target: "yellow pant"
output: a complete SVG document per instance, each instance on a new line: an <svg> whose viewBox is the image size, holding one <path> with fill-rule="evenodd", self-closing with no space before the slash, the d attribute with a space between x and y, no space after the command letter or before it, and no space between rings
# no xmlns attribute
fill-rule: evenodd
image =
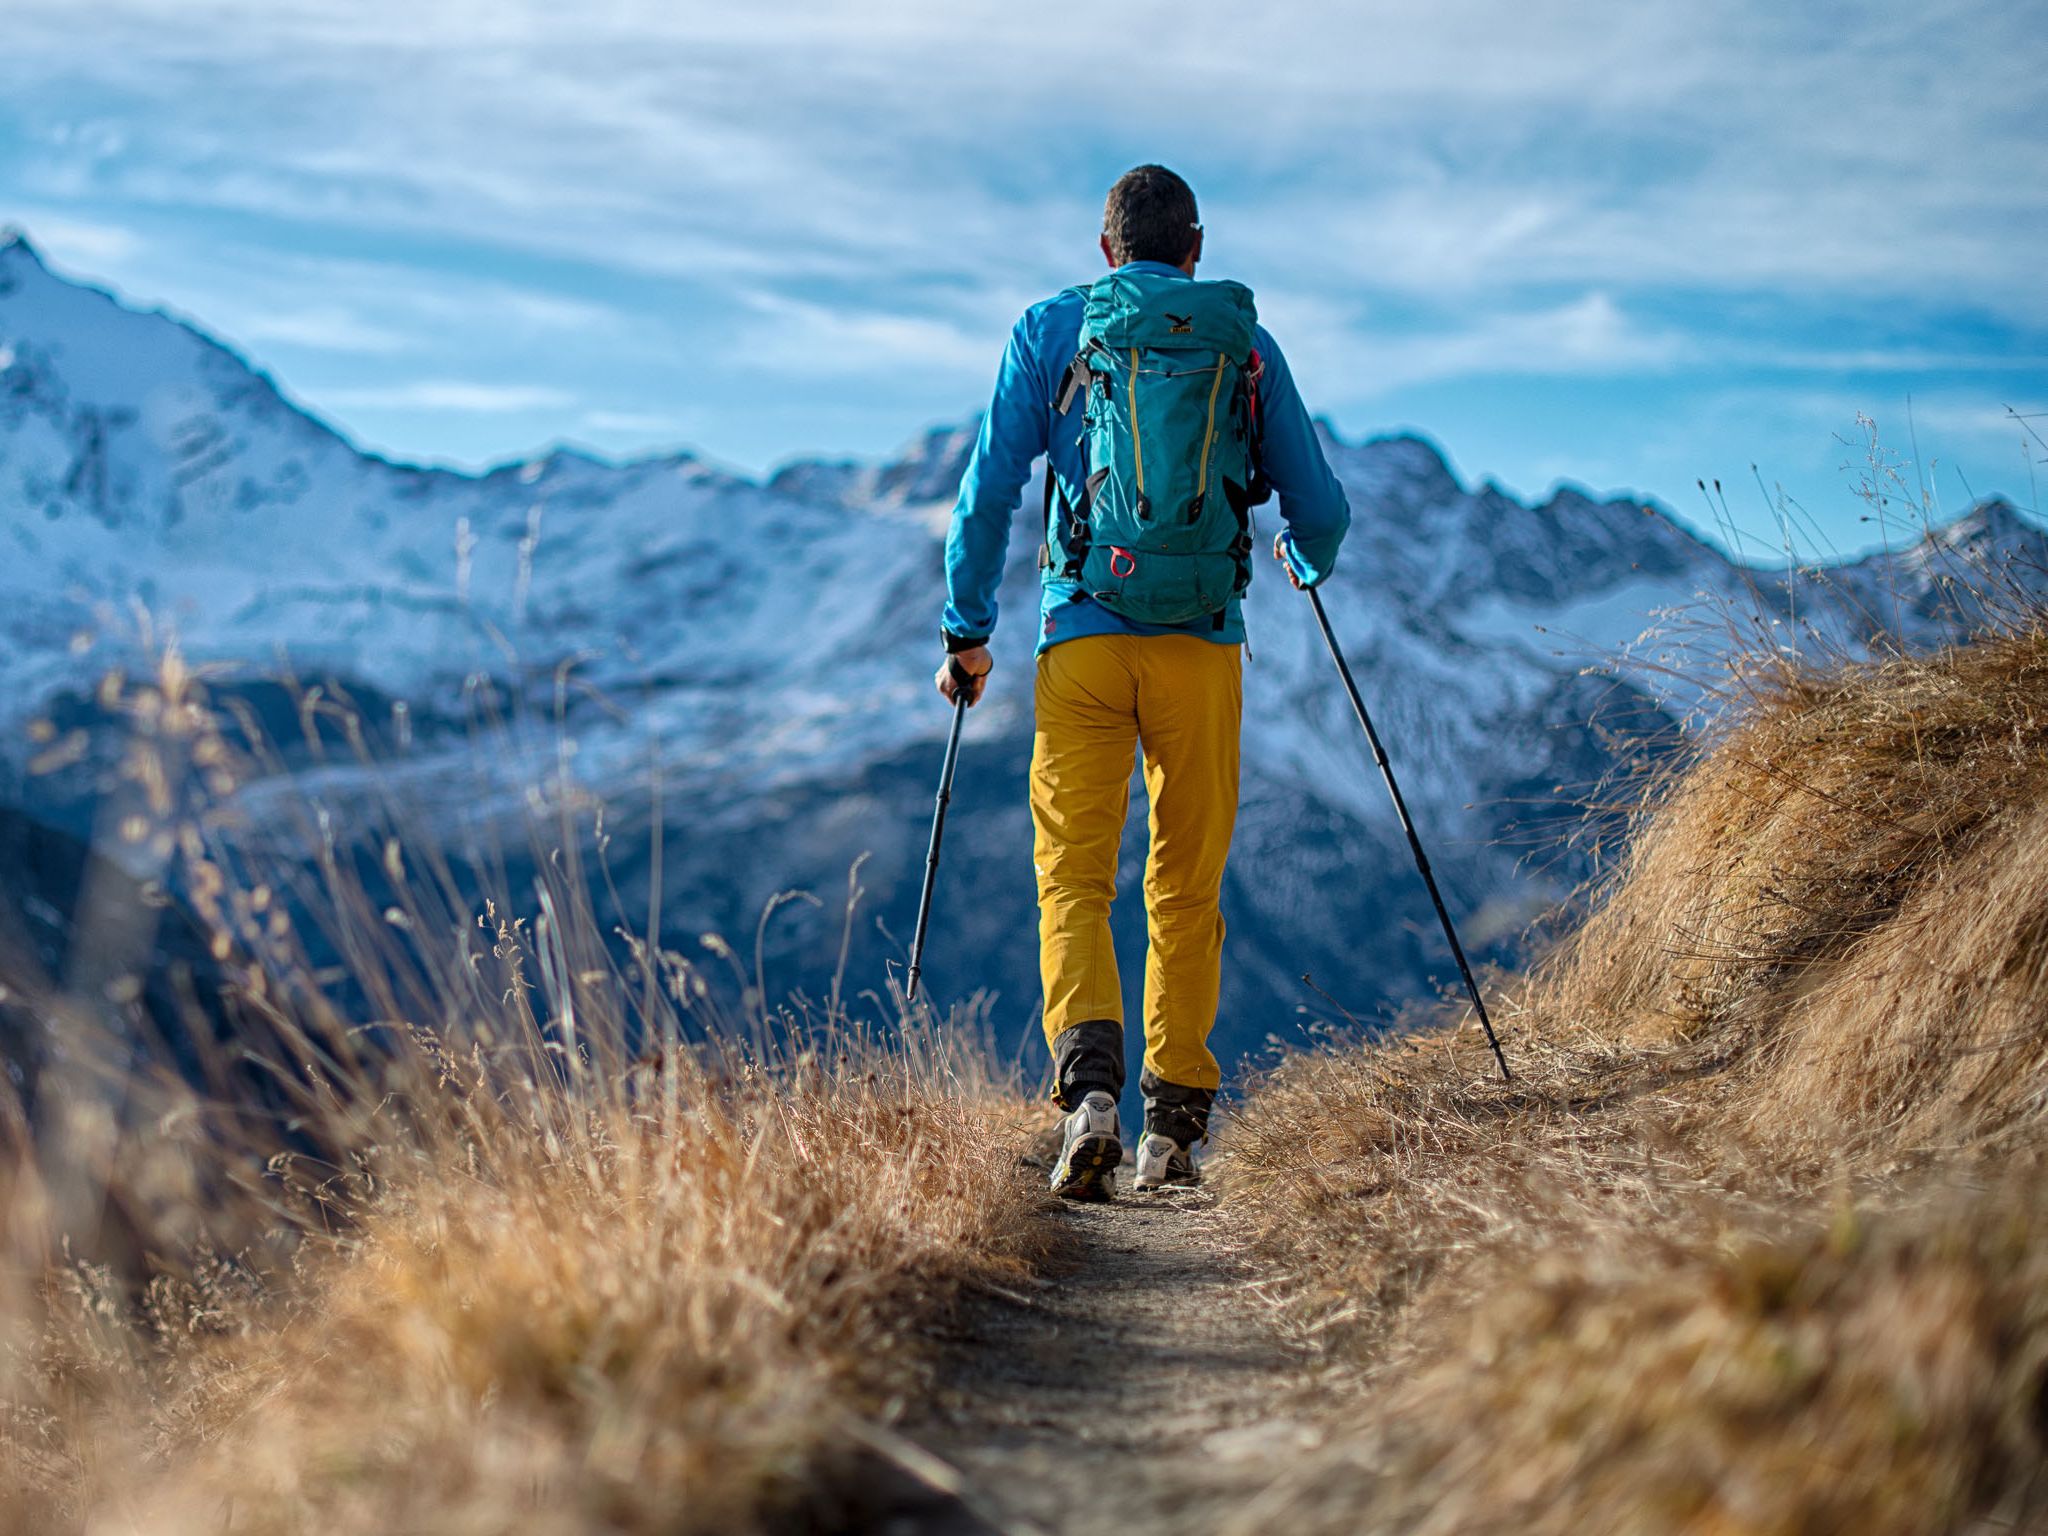
<svg viewBox="0 0 2048 1536"><path fill-rule="evenodd" d="M1144 997L1145 1067L1169 1084L1214 1090L1221 1074L1206 1042L1216 1019L1224 925L1217 905L1238 802L1242 648L1191 636L1094 635L1061 642L1037 660L1035 737L1030 781L1047 1039L1087 1020L1123 1021L1120 982L1109 922L1135 749L1142 744L1150 811L1150 846L1144 882L1149 939Z"/></svg>

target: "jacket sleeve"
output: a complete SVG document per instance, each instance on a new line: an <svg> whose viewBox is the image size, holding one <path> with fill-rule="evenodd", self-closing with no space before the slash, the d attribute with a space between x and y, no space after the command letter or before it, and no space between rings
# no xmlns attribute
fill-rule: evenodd
<svg viewBox="0 0 2048 1536"><path fill-rule="evenodd" d="M1351 520L1345 491L1330 468L1285 359L1263 327L1258 334L1264 371L1259 384L1260 409L1263 420L1263 466L1278 496L1294 573L1311 586L1328 577Z"/></svg>
<svg viewBox="0 0 2048 1536"><path fill-rule="evenodd" d="M991 635L997 621L997 596L1005 566L1011 528L1034 460L1045 452L1048 444L1050 397L1028 316L1018 322L1006 347L992 400L962 482L945 543L945 559L948 599L942 622L949 650L983 642Z"/></svg>

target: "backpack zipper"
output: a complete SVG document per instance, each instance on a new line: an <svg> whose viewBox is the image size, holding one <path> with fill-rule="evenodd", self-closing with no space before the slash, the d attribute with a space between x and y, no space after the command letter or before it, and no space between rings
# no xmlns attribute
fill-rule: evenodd
<svg viewBox="0 0 2048 1536"><path fill-rule="evenodd" d="M1227 356L1220 353L1208 402L1207 421L1195 506L1198 510L1203 505L1206 495L1206 483L1213 452L1216 405Z"/></svg>
<svg viewBox="0 0 2048 1536"><path fill-rule="evenodd" d="M1137 489L1141 502L1144 496L1144 479L1141 440L1135 394L1135 388L1139 367L1139 349L1133 346L1130 350L1130 374L1127 387L1128 407L1132 429L1134 462Z"/></svg>

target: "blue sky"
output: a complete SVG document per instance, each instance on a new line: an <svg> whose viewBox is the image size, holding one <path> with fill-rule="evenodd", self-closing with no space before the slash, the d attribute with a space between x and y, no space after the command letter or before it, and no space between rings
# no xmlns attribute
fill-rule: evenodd
<svg viewBox="0 0 2048 1536"><path fill-rule="evenodd" d="M881 455L928 426L980 408L1007 328L1025 303L1092 273L1102 191L1130 163L1163 159L1195 183L1209 231L1206 273L1249 281L1313 405L1349 437L1415 428L1438 440L1462 474L1538 494L1560 480L1654 496L1713 533L1693 482L1720 477L1742 533L1771 544L1775 520L1749 469L1790 492L1842 551L1876 541L1852 490L1861 412L1950 512L1994 489L2035 507L2027 436L2005 411L2048 412L2047 28L2032 4L1498 0L1018 7L947 0L730 7L509 0L7 0L0 63L0 220L22 225L60 268L202 320L364 444L405 457L475 466L567 441L618 454L685 446L751 470L810 453Z"/></svg>

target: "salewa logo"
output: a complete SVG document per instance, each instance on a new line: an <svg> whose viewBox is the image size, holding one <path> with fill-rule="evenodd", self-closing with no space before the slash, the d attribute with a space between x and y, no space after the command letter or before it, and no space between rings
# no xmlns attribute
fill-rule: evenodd
<svg viewBox="0 0 2048 1536"><path fill-rule="evenodd" d="M1168 313L1164 316L1170 321L1170 334L1192 334L1193 330L1192 321L1192 316L1178 316Z"/></svg>

